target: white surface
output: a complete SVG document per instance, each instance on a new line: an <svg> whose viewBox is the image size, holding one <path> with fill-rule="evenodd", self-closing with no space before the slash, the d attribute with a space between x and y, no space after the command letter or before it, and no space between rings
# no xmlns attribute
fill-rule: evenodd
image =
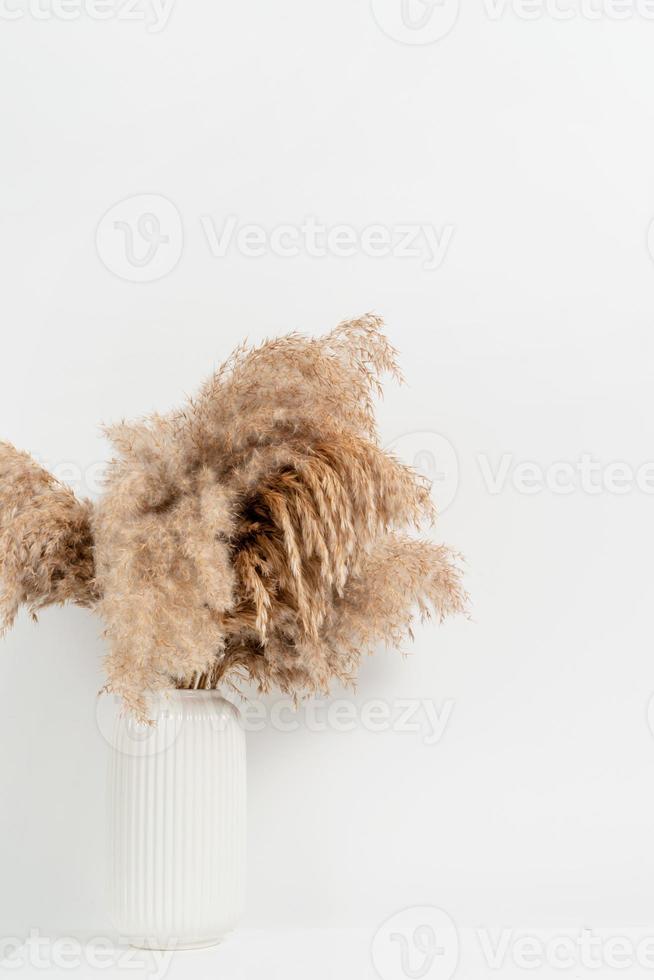
<svg viewBox="0 0 654 980"><path fill-rule="evenodd" d="M419 629L408 661L383 651L362 670L352 731L319 730L302 715L300 731L283 731L270 722L248 735L250 868L246 928L376 927L402 908L426 905L444 909L459 926L642 924L654 913L654 745L646 715L652 688L652 495L638 490L588 492L574 473L571 493L556 493L554 464L592 454L615 490L615 460L635 468L652 459L653 265L646 242L654 212L653 23L642 16L525 20L510 10L494 20L481 2L464 4L450 34L431 45L401 44L383 32L366 2L209 4L177 3L164 30L152 34L137 20L38 20L32 15L1 24L2 149L0 174L3 351L0 360L0 414L3 435L93 489L95 465L107 455L97 424L176 406L239 341L297 328L317 335L345 317L373 308L385 316L410 387L389 390L379 412L385 441L404 440L415 458L415 431L443 435L449 469L435 490L451 501L436 533L466 554L474 620ZM0 923L5 934L107 932L103 878L106 744L96 721L95 694L102 682L100 624L85 611L53 609L34 627L23 617L0 651L0 772ZM429 225L447 247L441 267L432 270L424 237L419 258L362 254L290 257L231 244L222 259L210 251L229 217L272 231L310 218L334 227ZM119 222L134 222L143 203L110 208L140 195L164 195L174 210L159 205L169 243L144 266L129 264ZM364 706L375 700L426 699L446 722L440 739L422 731L371 730ZM551 480L538 494L523 491L534 483L523 463L536 463ZM429 434L421 457L444 444Z"/></svg>
<svg viewBox="0 0 654 980"><path fill-rule="evenodd" d="M245 736L233 705L212 691L168 691L151 701L149 711L153 726L144 726L118 708L111 754L108 816L110 827L109 857L112 921L116 930L134 946L159 949L207 946L221 939L239 924L243 915L246 869L246 833L247 829Z"/></svg>
<svg viewBox="0 0 654 980"><path fill-rule="evenodd" d="M20 948L13 947L3 965L14 977L65 976L102 976L110 980L128 976L160 980L226 977L230 980L247 980L264 975L274 980L408 980L448 980L457 975L479 980L494 976L507 980L519 980L529 974L539 977L573 976L585 980L604 980L617 974L630 980L643 980L651 974L654 957L654 939L651 928L570 930L564 928L515 930L480 928L438 932L436 944L416 944L412 930L389 935L384 953L379 951L379 940L387 937L364 930L241 930L209 949L176 952L135 950L109 938L69 939L66 946L60 938L58 946L42 935Z"/></svg>

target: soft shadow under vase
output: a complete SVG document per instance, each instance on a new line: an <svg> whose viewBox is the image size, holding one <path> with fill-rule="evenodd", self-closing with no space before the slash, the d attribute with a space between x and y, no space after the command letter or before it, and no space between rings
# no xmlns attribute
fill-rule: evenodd
<svg viewBox="0 0 654 980"><path fill-rule="evenodd" d="M245 883L246 793L245 738L236 708L214 692L171 690L155 698L151 711L154 727L143 726L124 713L116 720L109 771L109 880L112 917L120 936L133 945L152 948L189 948L214 944L235 926L243 912Z"/></svg>

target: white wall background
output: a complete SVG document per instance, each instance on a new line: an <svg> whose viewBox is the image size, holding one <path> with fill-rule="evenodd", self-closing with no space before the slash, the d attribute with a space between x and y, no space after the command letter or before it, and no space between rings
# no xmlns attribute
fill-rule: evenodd
<svg viewBox="0 0 654 980"><path fill-rule="evenodd" d="M5 0L0 28L0 88L2 99L0 436L32 451L76 483L108 454L97 424L176 406L246 334L253 341L294 328L318 335L345 317L372 309L384 314L410 386L389 390L379 413L385 441L424 431L399 443L412 458L450 442L458 460L458 482L448 454L440 491L451 500L437 534L466 554L474 620L420 629L409 660L382 652L364 666L355 702L417 698L453 708L442 740L428 746L420 733L353 731L265 731L249 735L250 853L248 926L371 926L405 906L437 905L461 924L640 924L652 918L654 749L646 714L652 688L652 494L634 484L637 467L651 460L654 266L646 241L654 210L654 22L634 2L623 21L606 0L596 20L575 0L561 0L533 20L481 0L464 4L450 33L432 43L402 43L427 41L457 8L435 7L424 29L401 29L400 0L367 2L175 3L159 32L111 4L105 21L91 7L27 7L27 0ZM45 611L37 628L22 617L0 655L0 920L2 932L107 930L103 888L105 743L96 723L96 692L102 683L100 623L84 610ZM354 255L247 255L232 243L223 257L213 256L201 220L220 233L228 217L271 231L312 218L329 227L427 225L451 237L439 268L425 268L429 253L371 257L357 244ZM96 231L104 214L117 203L143 194L164 196L150 204L167 238L149 265L129 265L120 229ZM608 488L592 494L576 475L570 492L523 493L521 464L577 463L585 453L597 460ZM131 200L110 219L135 221L144 206ZM616 493L614 462L627 463L627 492ZM147 258L148 241L136 239L137 260ZM498 493L488 488L504 456ZM136 7L152 24L156 7Z"/></svg>

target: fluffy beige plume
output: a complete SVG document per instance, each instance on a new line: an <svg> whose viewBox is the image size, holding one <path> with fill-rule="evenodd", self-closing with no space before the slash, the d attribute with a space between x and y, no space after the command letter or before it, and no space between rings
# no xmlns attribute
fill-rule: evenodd
<svg viewBox="0 0 654 980"><path fill-rule="evenodd" d="M77 501L71 490L60 483L29 456L5 442L0 442L0 633L12 625L19 607L24 603L33 614L44 606L72 601L85 606L91 605L96 599L91 528L91 504Z"/></svg>
<svg viewBox="0 0 654 980"><path fill-rule="evenodd" d="M92 514L93 551L88 528L89 509L9 446L0 454L0 476L15 461L16 472L0 496L0 543L12 542L13 552L0 567L6 585L5 614L9 622L21 601L34 606L68 598L83 602L95 601L106 623L110 649L107 661L108 684L140 718L147 718L147 694L167 686L210 688L248 678L265 691L273 685L295 695L326 690L331 680L353 681L361 656L382 641L398 647L409 634L414 613L443 616L464 610L465 600L455 556L444 547L408 536L406 530L434 517L427 484L378 444L373 406L384 372L399 377L395 352L383 335L380 318L368 316L342 324L324 338L313 339L294 334L252 348L240 347L182 411L109 430L117 453L109 468L105 495ZM31 481L24 503L16 501L19 479ZM56 564L64 553L70 557L70 566Z"/></svg>

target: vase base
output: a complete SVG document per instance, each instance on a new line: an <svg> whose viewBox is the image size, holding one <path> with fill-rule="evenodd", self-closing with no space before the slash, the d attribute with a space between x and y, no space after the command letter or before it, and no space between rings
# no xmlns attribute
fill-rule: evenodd
<svg viewBox="0 0 654 980"><path fill-rule="evenodd" d="M223 936L215 938L210 938L196 941L186 942L165 942L154 940L131 939L128 945L132 948L148 950L167 951L180 951L209 948L218 945L222 942Z"/></svg>

